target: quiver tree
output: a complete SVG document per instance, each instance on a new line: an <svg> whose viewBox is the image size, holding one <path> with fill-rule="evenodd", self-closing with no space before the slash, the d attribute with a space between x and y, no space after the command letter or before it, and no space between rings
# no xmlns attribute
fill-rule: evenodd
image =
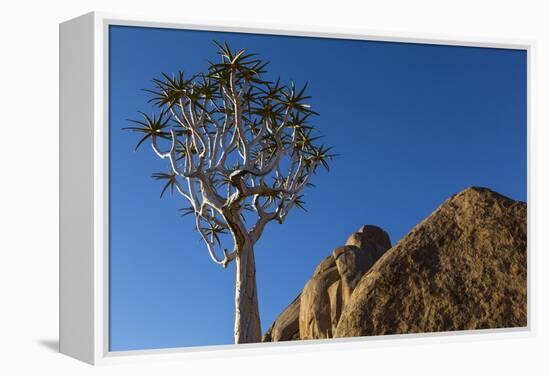
<svg viewBox="0 0 550 377"><path fill-rule="evenodd" d="M161 196L169 189L183 197L189 206L180 210L185 214L194 216L195 226L206 246L212 261L224 267L232 262L236 263L235 319L234 336L235 343L261 342L261 333L255 272L254 245L260 238L267 224L274 221L282 224L293 207L303 208L302 192L320 165L328 169L327 160L331 158L330 149L316 143L319 137L313 135L315 130L307 121L315 113L306 102L306 85L298 91L293 82L289 85L264 80L262 76L268 63L243 50L233 51L229 46L216 43L221 61L217 63L210 62L207 71L188 77L181 71L174 75L162 74L161 78L153 80L152 97L150 101L158 110L153 116L142 113L144 120L133 120L134 125L126 128L142 135L135 149L145 142L150 142L154 153L168 163L168 172L152 174L154 178L166 181ZM232 248L224 248L223 234L231 238Z"/></svg>

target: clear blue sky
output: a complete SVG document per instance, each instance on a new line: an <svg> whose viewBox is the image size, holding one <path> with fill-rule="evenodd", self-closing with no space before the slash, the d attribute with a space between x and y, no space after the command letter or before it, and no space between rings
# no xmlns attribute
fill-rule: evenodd
<svg viewBox="0 0 550 377"><path fill-rule="evenodd" d="M138 135L122 130L140 109L149 113L148 95L140 89L150 87L151 78L182 69L191 74L207 68L206 59L215 59L214 39L254 52L271 61L268 78L281 77L301 84L308 80L312 106L321 114L315 121L328 143L341 155L332 163L331 173L322 173L315 178L316 187L305 192L308 212L294 211L283 225L270 224L256 247L257 271L261 319L264 331L301 290L318 263L362 224L376 224L385 229L394 243L451 195L470 186L486 186L514 199L526 200L526 55L525 51L409 44L128 27L110 27L110 347L111 351L222 344L232 344L234 297L234 266L225 270L212 262L193 228L193 218L180 216L176 209L187 205L178 196L159 198L161 183L150 178L153 172L167 172L167 165L154 156L148 144L134 152Z"/></svg>

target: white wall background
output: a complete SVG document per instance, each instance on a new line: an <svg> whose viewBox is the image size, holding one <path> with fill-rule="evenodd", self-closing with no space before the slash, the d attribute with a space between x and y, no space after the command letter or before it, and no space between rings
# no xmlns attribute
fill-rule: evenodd
<svg viewBox="0 0 550 377"><path fill-rule="evenodd" d="M454 2L437 0L367 1L320 1L276 0L272 1L218 0L110 0L46 1L19 0L1 2L0 42L0 162L0 372L1 376L40 375L83 376L153 376L255 375L270 376L293 375L441 375L452 376L485 375L548 375L550 368L549 292L550 278L548 223L550 185L548 164L550 144L549 132L550 72L550 14L545 1L463 0ZM407 32L466 37L528 38L537 41L534 91L534 171L532 176L536 197L530 197L530 210L535 212L531 229L535 259L533 265L536 270L536 337L500 340L440 342L398 342L394 345L348 351L296 352L286 354L93 368L54 352L58 327L58 23L91 10L99 10L209 20L249 21L285 24L359 28L381 32Z"/></svg>

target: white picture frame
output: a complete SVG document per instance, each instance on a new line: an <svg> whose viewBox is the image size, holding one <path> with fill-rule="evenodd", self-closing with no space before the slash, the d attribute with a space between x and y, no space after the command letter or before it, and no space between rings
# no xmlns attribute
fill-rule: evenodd
<svg viewBox="0 0 550 377"><path fill-rule="evenodd" d="M528 229L532 229L533 209L536 205L529 177L532 173L533 139L531 88L535 42L522 40L497 40L480 38L369 32L354 30L268 25L217 23L172 19L148 18L127 15L93 12L60 24L60 352L93 365L165 359L176 359L281 352L380 346L395 342L433 342L466 341L497 337L534 336L534 284L533 254L528 240L528 326L524 328L465 331L444 333L399 335L276 343L178 348L140 351L108 352L109 325L108 306L109 269L108 260L108 210L109 206L108 187L108 54L109 48L108 29L110 25L121 25L196 30L204 30L381 41L480 47L521 49L527 51L528 73L528 194L529 200Z"/></svg>

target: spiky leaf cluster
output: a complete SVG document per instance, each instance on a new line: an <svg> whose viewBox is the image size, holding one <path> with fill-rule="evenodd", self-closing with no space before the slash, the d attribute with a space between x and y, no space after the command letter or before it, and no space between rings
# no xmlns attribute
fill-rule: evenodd
<svg viewBox="0 0 550 377"><path fill-rule="evenodd" d="M307 84L299 87L293 82L284 85L279 79L271 81L264 78L268 64L256 54L231 49L229 45L215 42L218 49L218 60L208 63L207 71L189 76L182 71L170 75L164 73L153 81L153 88L147 90L151 95L150 102L157 110L152 116L142 113L143 119L131 121L135 124L127 129L141 134L136 149L148 139L159 157L168 160L168 172L158 173L152 177L166 181L161 194L175 189L191 203L184 213L195 215L197 228L206 243L215 262L222 261L213 254L213 247L222 243L219 236L230 231L236 241L235 229L246 229L244 237L252 243L258 239L267 223L272 220L282 222L292 207L304 208L303 189L310 184L310 179L319 166L329 169L328 161L334 156L330 148L319 143L319 136L310 120L318 114L310 108ZM246 225L248 212L257 213L253 223ZM227 264L227 252L223 261Z"/></svg>

